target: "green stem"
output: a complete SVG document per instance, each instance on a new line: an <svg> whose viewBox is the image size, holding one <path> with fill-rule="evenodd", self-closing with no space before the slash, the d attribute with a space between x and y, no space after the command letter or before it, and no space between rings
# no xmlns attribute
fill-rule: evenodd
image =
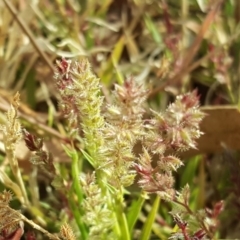
<svg viewBox="0 0 240 240"><path fill-rule="evenodd" d="M76 204L73 199L74 199L74 188L72 188L70 192L70 194L68 198L72 212L74 216L76 222L81 233L82 240L86 240L88 235L86 227L83 222L81 216L84 214L82 214L80 209L76 206Z"/></svg>
<svg viewBox="0 0 240 240"><path fill-rule="evenodd" d="M74 152L71 152L71 157L72 161L71 170L73 181L73 185L75 192L77 195L79 204L81 203L83 199L83 195L82 190L80 184L79 178L80 174L79 167L79 160L78 153L76 151L72 151Z"/></svg>
<svg viewBox="0 0 240 240"><path fill-rule="evenodd" d="M25 200L25 204L28 206L29 206L29 202L26 190L22 177L21 173L19 169L20 168L17 168L17 172L15 173L15 177L16 177L20 187L23 194L23 196Z"/></svg>
<svg viewBox="0 0 240 240"><path fill-rule="evenodd" d="M118 223L120 229L121 235L120 239L123 240L130 240L130 235L128 227L128 225L127 221L126 216L123 211L122 203L121 202L116 200L116 205L117 205L115 210L116 212Z"/></svg>
<svg viewBox="0 0 240 240"><path fill-rule="evenodd" d="M74 199L74 192L77 196L79 206L83 200L83 194L80 183L79 179L80 173L79 158L78 154L74 149L70 154L72 159L71 172L73 180L73 184L72 189L69 200L75 219L79 228L81 232L81 235L83 240L87 239L87 233L86 228L84 224L81 219L82 219L83 212L77 207L75 202L71 199Z"/></svg>
<svg viewBox="0 0 240 240"><path fill-rule="evenodd" d="M14 154L15 149L11 148L8 147L8 143L5 143L5 146L7 158L8 158L10 163L11 169L17 181L22 193L22 195L24 199L24 204L27 206L29 206L29 202L27 193L22 177L19 167L18 162L16 158L15 153Z"/></svg>

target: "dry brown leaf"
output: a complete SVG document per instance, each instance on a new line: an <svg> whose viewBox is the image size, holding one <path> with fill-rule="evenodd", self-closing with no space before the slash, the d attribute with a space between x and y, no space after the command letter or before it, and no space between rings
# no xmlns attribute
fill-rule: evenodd
<svg viewBox="0 0 240 240"><path fill-rule="evenodd" d="M197 141L198 150L190 150L182 155L190 156L201 153L214 153L223 151L223 145L233 150L240 150L240 113L239 109L235 106L214 106L212 107L203 107L202 109L207 115L202 122L200 127L202 132L205 134Z"/></svg>

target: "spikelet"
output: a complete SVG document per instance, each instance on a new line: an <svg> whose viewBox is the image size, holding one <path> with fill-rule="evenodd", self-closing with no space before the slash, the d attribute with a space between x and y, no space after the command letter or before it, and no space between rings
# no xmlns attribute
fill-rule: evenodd
<svg viewBox="0 0 240 240"><path fill-rule="evenodd" d="M74 233L72 229L69 224L66 223L62 225L60 231L60 235L62 239L63 237L63 240L76 240Z"/></svg>

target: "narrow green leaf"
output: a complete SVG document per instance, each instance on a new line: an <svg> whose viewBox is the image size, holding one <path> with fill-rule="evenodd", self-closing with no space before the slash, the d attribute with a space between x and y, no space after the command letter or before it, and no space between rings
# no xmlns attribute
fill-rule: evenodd
<svg viewBox="0 0 240 240"><path fill-rule="evenodd" d="M123 240L130 240L130 235L127 221L125 213L123 211L122 202L117 199L116 200L116 205L115 212L117 217L119 229L120 229L120 239Z"/></svg>
<svg viewBox="0 0 240 240"><path fill-rule="evenodd" d="M63 148L67 155L71 158L72 158L72 152L73 150L65 145L62 145Z"/></svg>
<svg viewBox="0 0 240 240"><path fill-rule="evenodd" d="M194 157L190 159L189 159L185 165L185 167L183 173L180 175L182 176L180 182L180 186L183 187L188 183L191 183L194 177L195 175L196 177L196 173L199 163L200 157L199 155ZM191 187L191 184L190 185Z"/></svg>
<svg viewBox="0 0 240 240"><path fill-rule="evenodd" d="M202 208L204 208L206 196L206 180L205 163L204 158L202 158L199 165L199 171L198 180L199 190L199 194L198 198L197 205L199 209Z"/></svg>
<svg viewBox="0 0 240 240"><path fill-rule="evenodd" d="M161 43L162 41L160 33L156 26L150 17L146 14L144 18L145 23L148 29L152 35L153 38L156 43Z"/></svg>
<svg viewBox="0 0 240 240"><path fill-rule="evenodd" d="M48 117L48 126L51 126L52 128L54 121L54 111L55 111L54 107L50 104L49 106Z"/></svg>
<svg viewBox="0 0 240 240"><path fill-rule="evenodd" d="M111 54L111 55L106 63L107 64L104 64L99 74L99 76L102 80L104 83L109 84L111 80L113 77L113 73L115 72L117 64L118 64L124 48L125 44L125 40L124 36L122 36L115 45L115 46ZM120 74L118 71L118 79L121 79Z"/></svg>
<svg viewBox="0 0 240 240"><path fill-rule="evenodd" d="M155 220L156 215L158 211L160 203L160 196L157 196L155 200L152 208L147 218L143 228L140 240L149 240L150 238L151 233L153 224Z"/></svg>
<svg viewBox="0 0 240 240"><path fill-rule="evenodd" d="M92 157L85 151L81 149L81 151L83 155L90 164L94 167L95 165L94 166L94 161Z"/></svg>
<svg viewBox="0 0 240 240"><path fill-rule="evenodd" d="M142 194L141 194L138 199L137 201L133 201L130 207L127 215L127 219L128 223L129 231L131 233L137 220L139 216L140 211L141 211L143 204L145 200L145 199Z"/></svg>
<svg viewBox="0 0 240 240"><path fill-rule="evenodd" d="M130 236L127 222L126 216L124 212L122 210L121 215L120 214L118 220L120 220L119 222L121 233L121 239L124 240L130 240Z"/></svg>

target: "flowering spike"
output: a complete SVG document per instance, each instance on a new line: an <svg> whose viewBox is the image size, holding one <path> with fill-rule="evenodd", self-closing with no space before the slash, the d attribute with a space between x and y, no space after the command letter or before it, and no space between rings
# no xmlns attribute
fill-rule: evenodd
<svg viewBox="0 0 240 240"><path fill-rule="evenodd" d="M29 133L26 129L22 129L23 134L26 145L30 151L35 151L40 150L43 146L43 140L39 138L35 138L37 137L35 136L34 135Z"/></svg>
<svg viewBox="0 0 240 240"><path fill-rule="evenodd" d="M99 165L98 161L99 159L98 152L103 143L103 139L101 131L104 125L104 120L102 115L101 117L101 109L103 98L100 94L100 83L98 78L92 73L89 62L85 59L79 62L75 61L67 60L63 58L61 61L57 61L55 76L57 80L57 85L61 97L59 105L64 113L68 118L69 122L69 128L74 129L82 130L84 134L85 142L86 147L95 161L95 165Z"/></svg>

